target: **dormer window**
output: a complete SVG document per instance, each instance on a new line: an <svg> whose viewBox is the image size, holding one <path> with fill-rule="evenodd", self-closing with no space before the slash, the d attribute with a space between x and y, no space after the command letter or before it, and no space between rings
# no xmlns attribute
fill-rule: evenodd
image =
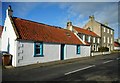
<svg viewBox="0 0 120 83"><path fill-rule="evenodd" d="M90 31L90 27L89 27L86 29Z"/></svg>
<svg viewBox="0 0 120 83"><path fill-rule="evenodd" d="M66 32L66 34L68 37L72 37L71 36L69 32Z"/></svg>

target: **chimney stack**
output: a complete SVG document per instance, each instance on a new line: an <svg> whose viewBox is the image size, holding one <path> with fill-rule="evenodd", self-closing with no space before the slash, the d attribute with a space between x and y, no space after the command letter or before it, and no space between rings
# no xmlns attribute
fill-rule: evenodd
<svg viewBox="0 0 120 83"><path fill-rule="evenodd" d="M13 15L13 11L10 5L9 5L7 10L6 11L6 16L12 16Z"/></svg>
<svg viewBox="0 0 120 83"><path fill-rule="evenodd" d="M108 26L108 22L105 22L104 25Z"/></svg>
<svg viewBox="0 0 120 83"><path fill-rule="evenodd" d="M89 17L89 18L92 22L95 18L94 17L94 15L90 16Z"/></svg>
<svg viewBox="0 0 120 83"><path fill-rule="evenodd" d="M72 23L73 22L69 21L67 23L67 29L71 31L72 31Z"/></svg>

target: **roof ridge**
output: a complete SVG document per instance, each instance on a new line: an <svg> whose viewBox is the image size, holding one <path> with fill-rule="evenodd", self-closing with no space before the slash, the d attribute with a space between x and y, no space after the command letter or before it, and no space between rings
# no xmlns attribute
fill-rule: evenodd
<svg viewBox="0 0 120 83"><path fill-rule="evenodd" d="M110 29L115 30L111 28L111 27L104 24L95 20L96 22Z"/></svg>
<svg viewBox="0 0 120 83"><path fill-rule="evenodd" d="M91 32L95 33L94 32L86 29L75 26L77 28L78 28Z"/></svg>
<svg viewBox="0 0 120 83"><path fill-rule="evenodd" d="M58 26L50 25L43 23L38 22L27 19L25 19L17 17L13 17L11 18L15 18L27 21L35 23L44 25L56 28L63 29L65 28L63 28Z"/></svg>

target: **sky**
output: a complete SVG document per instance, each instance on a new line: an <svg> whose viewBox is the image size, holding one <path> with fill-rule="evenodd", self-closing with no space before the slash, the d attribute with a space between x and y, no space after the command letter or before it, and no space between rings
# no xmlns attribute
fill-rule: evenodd
<svg viewBox="0 0 120 83"><path fill-rule="evenodd" d="M89 18L90 15L94 15L96 21L103 23L107 22L109 26L115 30L115 38L119 37L118 36L118 2L2 2L2 8L0 10L2 11L2 15L0 15L1 16L0 19L2 18L2 23L0 20L0 25L4 25L4 21L6 16L6 10L8 7L8 5L12 5L11 6L13 10L13 16L15 17L19 17L25 19L50 25L57 26L61 27L66 28L66 24L69 20L71 21L73 25L81 27L81 28L88 22Z"/></svg>

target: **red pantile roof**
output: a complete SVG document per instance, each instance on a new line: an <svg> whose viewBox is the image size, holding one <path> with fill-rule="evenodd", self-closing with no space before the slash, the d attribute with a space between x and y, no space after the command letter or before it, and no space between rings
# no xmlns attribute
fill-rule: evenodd
<svg viewBox="0 0 120 83"><path fill-rule="evenodd" d="M31 21L15 17L12 17L12 20L19 35L20 39L25 40L31 40L35 41L48 42L58 43L67 44L83 44L71 31L63 29L57 27L44 24Z"/></svg>
<svg viewBox="0 0 120 83"><path fill-rule="evenodd" d="M0 36L1 38L3 28L0 24Z"/></svg>
<svg viewBox="0 0 120 83"><path fill-rule="evenodd" d="M120 47L120 44L118 42L114 42L114 46L116 47Z"/></svg>
<svg viewBox="0 0 120 83"><path fill-rule="evenodd" d="M97 37L99 37L97 34L91 31L84 29L74 26L72 27L79 33L80 33L92 36Z"/></svg>

